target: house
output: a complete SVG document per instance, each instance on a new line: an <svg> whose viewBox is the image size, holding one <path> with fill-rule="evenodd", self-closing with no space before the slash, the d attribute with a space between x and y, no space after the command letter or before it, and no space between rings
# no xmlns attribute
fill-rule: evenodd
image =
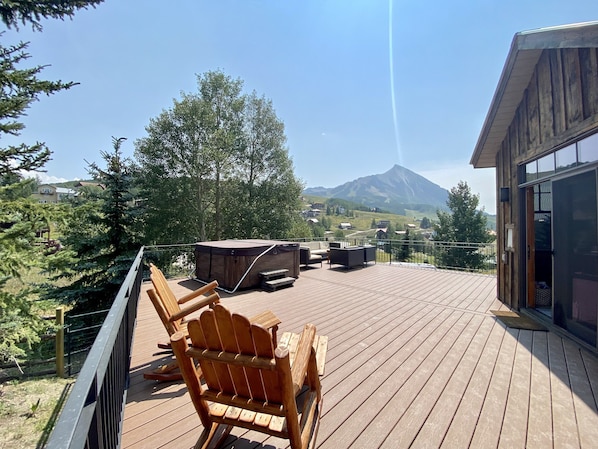
<svg viewBox="0 0 598 449"><path fill-rule="evenodd" d="M338 226L338 228L344 230L351 229L352 227L351 223L349 222L341 222Z"/></svg>
<svg viewBox="0 0 598 449"><path fill-rule="evenodd" d="M35 199L40 203L57 203L67 198L73 197L76 193L75 190L59 187L52 185L46 184L42 184L38 186L37 192L33 193L32 196Z"/></svg>
<svg viewBox="0 0 598 449"><path fill-rule="evenodd" d="M387 235L388 229L389 228L377 228L376 233L376 238L379 239L387 239L388 237L388 233Z"/></svg>
<svg viewBox="0 0 598 449"><path fill-rule="evenodd" d="M476 168L495 167L497 199L498 298L513 308L548 320L568 333L572 337L597 350L598 258L598 190L597 185L598 163L598 21L516 33L514 38L485 121L471 159L471 164Z"/></svg>

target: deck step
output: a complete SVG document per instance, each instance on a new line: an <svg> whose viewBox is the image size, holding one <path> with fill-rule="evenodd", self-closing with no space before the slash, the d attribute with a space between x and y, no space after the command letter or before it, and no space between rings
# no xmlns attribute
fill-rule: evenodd
<svg viewBox="0 0 598 449"><path fill-rule="evenodd" d="M265 281L262 282L262 287L267 290L274 291L279 288L288 286L292 286L296 279L293 277L283 277L279 278Z"/></svg>
<svg viewBox="0 0 598 449"><path fill-rule="evenodd" d="M285 277L288 273L289 269L276 269L278 270L273 270L261 272L259 274L263 280L267 280Z"/></svg>

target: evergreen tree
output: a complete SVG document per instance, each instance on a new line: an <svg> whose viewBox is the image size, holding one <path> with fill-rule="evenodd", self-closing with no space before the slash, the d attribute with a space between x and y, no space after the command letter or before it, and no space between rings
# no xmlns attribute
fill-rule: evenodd
<svg viewBox="0 0 598 449"><path fill-rule="evenodd" d="M65 252L53 262L60 262L61 272L59 276L73 280L68 286L59 289L52 294L63 302L74 305L78 311L88 311L106 309L111 305L140 247L140 238L138 232L138 211L132 195L133 181L133 163L122 156L120 147L125 138L113 139L114 152L100 152L106 164L106 168L102 170L96 163L89 164L88 171L96 181L106 187L96 198L90 197L79 206L75 206L65 228L64 246L69 252ZM65 254L70 254L72 258L67 269Z"/></svg>
<svg viewBox="0 0 598 449"><path fill-rule="evenodd" d="M431 223L428 217L423 217L420 224L420 228L423 229L428 229L431 227Z"/></svg>
<svg viewBox="0 0 598 449"><path fill-rule="evenodd" d="M396 260L405 262L408 261L411 255L412 251L411 243L411 239L409 230L408 229L400 240L400 242L395 250L396 254Z"/></svg>
<svg viewBox="0 0 598 449"><path fill-rule="evenodd" d="M471 193L471 189L466 182L460 181L457 186L451 189L447 203L451 212L437 211L439 222L435 227L436 235L435 240L440 242L483 243L490 243L494 238L488 234L486 228L486 218L482 210L477 210L479 202L479 196ZM440 265L448 267L475 269L483 268L484 262L484 257L474 245L470 246L464 245L460 247L450 247L441 253Z"/></svg>
<svg viewBox="0 0 598 449"><path fill-rule="evenodd" d="M63 19L65 17L72 17L76 10L85 8L96 5L103 2L103 0L20 0L18 1L4 1L0 3L0 16L2 20L9 28L13 27L17 28L19 23L25 25L28 23L32 24L33 29L41 31L42 27L40 22L42 18L46 19L51 18Z"/></svg>
<svg viewBox="0 0 598 449"><path fill-rule="evenodd" d="M27 349L39 339L39 334L45 326L33 304L38 292L23 284L17 291L7 285L9 278L20 280L21 274L40 264L40 257L44 248L35 245L36 231L49 226L49 209L28 199L36 181L22 179L21 171L40 171L50 158L50 151L42 141L31 144L12 145L0 148L0 360L12 359L25 355ZM22 42L13 45L0 43L0 138L5 135L19 136L25 125L20 121L28 107L43 94L50 95L73 86L72 82L48 81L37 78L45 66L22 67L30 55L26 51L28 44ZM95 1L46 0L30 1L24 0L16 2L1 2L0 7L0 17L6 26L17 28L18 24L31 24L35 30L41 30L40 19L45 18L60 18L73 15L75 10L99 3Z"/></svg>

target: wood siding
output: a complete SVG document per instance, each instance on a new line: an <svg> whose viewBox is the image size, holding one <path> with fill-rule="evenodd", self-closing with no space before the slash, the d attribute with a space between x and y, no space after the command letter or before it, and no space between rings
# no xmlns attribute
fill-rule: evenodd
<svg viewBox="0 0 598 449"><path fill-rule="evenodd" d="M541 56L497 155L497 192L500 187L510 187L510 202L497 204L498 255L501 265L498 270L499 278L497 285L498 297L512 307L518 308L525 301L525 267L521 266L525 255L525 215L521 212L525 205L525 194L518 191L518 166L549 152L598 128L598 49L594 48L545 50ZM514 224L515 253L505 253L504 234L506 224Z"/></svg>

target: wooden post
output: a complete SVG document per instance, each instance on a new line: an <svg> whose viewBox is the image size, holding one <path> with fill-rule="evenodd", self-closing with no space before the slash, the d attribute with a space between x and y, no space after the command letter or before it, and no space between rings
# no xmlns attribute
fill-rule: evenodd
<svg viewBox="0 0 598 449"><path fill-rule="evenodd" d="M56 323L58 328L56 334L56 372L58 377L63 378L65 377L64 352L64 307L56 307Z"/></svg>

